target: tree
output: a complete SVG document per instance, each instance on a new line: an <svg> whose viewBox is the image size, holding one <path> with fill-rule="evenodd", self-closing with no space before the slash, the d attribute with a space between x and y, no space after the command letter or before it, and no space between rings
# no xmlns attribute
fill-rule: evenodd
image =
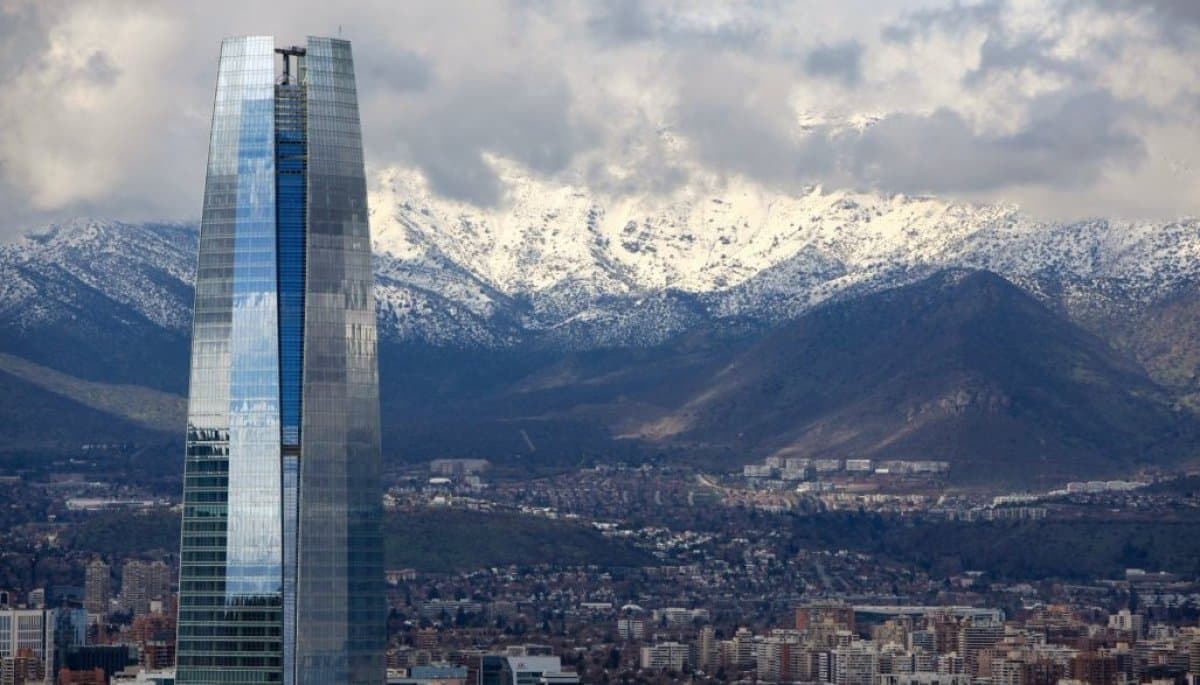
<svg viewBox="0 0 1200 685"><path fill-rule="evenodd" d="M604 666L607 669L617 669L620 667L621 659L621 654L620 650L614 647L609 652L606 660Z"/></svg>

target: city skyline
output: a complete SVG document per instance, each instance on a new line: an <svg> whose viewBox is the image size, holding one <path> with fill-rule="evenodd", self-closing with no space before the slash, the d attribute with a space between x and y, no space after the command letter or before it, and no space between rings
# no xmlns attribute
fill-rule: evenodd
<svg viewBox="0 0 1200 685"><path fill-rule="evenodd" d="M726 3L719 0L441 0L265 3L0 0L0 426L0 685L1168 685L1200 685L1200 94L1200 0L830 0Z"/></svg>

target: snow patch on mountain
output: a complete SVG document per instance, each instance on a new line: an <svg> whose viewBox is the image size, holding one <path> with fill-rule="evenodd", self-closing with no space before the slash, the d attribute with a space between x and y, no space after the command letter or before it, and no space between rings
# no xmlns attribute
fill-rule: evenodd
<svg viewBox="0 0 1200 685"><path fill-rule="evenodd" d="M381 337L395 341L471 347L505 347L533 341L571 347L648 345L711 322L733 331L793 318L824 302L912 282L946 268L991 269L1078 319L1115 308L1138 309L1200 279L1200 222L1192 219L1166 223L1091 221L1056 223L1038 221L1007 205L977 205L930 198L805 187L789 193L735 178L685 186L666 194L612 195L589 193L579 186L543 180L496 160L511 191L499 207L481 208L437 197L416 171L395 168L381 173L370 198ZM143 317L163 328L185 332L189 325L197 241L196 227L185 224L137 224L81 218L41 229L0 248L0 325L22 329L70 321L109 301L118 317Z"/></svg>
<svg viewBox="0 0 1200 685"><path fill-rule="evenodd" d="M738 317L767 321L791 318L827 300L915 281L939 269L961 267L993 270L1070 309L1088 305L1089 293L1140 303L1151 301L1200 276L1200 224L1195 220L1161 223L1090 221L1055 223L1037 221L1010 205L976 205L923 197L805 188L791 195L734 178L715 187L687 186L667 195L611 196L589 194L580 187L544 181L497 162L511 191L501 206L486 209L443 199L432 193L417 172L398 168L383 173L371 198L376 251L407 265L449 263L491 289L474 310L481 314L524 301L526 308L509 309L522 328L575 342L589 339L598 344L651 343L702 320Z"/></svg>
<svg viewBox="0 0 1200 685"><path fill-rule="evenodd" d="M0 321L20 329L67 321L82 314L78 308L93 306L97 295L133 311L161 327L185 331L191 324L192 286L198 240L195 229L185 224L135 224L93 219L77 219L31 231L12 243L0 247Z"/></svg>

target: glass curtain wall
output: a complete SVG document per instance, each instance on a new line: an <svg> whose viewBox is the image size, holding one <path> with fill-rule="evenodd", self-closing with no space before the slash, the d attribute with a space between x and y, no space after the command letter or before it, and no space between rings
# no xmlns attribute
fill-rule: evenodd
<svg viewBox="0 0 1200 685"><path fill-rule="evenodd" d="M182 684L254 683L379 685L383 682L387 611L383 585L382 512L375 313L362 146L351 52L348 41L309 37L306 48L281 51L297 65L289 79L277 80L275 41L269 37L228 38L221 47L200 238L186 450L176 681Z"/></svg>
<svg viewBox="0 0 1200 685"><path fill-rule="evenodd" d="M307 92L308 196L302 431L301 435L297 636L297 682L303 685L379 683L384 672L386 605L384 600L381 526L380 439L375 314L363 155L352 55L348 40L309 37L302 75Z"/></svg>
<svg viewBox="0 0 1200 685"><path fill-rule="evenodd" d="M305 238L307 186L306 99L304 87L294 77L276 86L276 106L277 230L279 298L279 336L283 494L283 682L287 685L295 683L296 553L298 522L297 518L301 412L305 271Z"/></svg>
<svg viewBox="0 0 1200 685"><path fill-rule="evenodd" d="M275 75L274 40L268 36L225 39L221 47L202 219L194 317L182 528L177 683L278 683L281 666L281 528L279 380L275 222L274 86Z"/></svg>

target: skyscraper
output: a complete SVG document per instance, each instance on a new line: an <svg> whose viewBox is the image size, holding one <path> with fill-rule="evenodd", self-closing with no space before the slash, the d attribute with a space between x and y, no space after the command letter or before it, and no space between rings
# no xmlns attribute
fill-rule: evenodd
<svg viewBox="0 0 1200 685"><path fill-rule="evenodd" d="M178 633L178 683L280 683L305 685L383 683L386 609L383 591L378 395L374 300L361 137L350 43L311 36L305 46L277 49L271 37L228 38L221 45L199 249L186 448Z"/></svg>
<svg viewBox="0 0 1200 685"><path fill-rule="evenodd" d="M88 612L102 617L108 613L111 590L111 567L100 559L95 559L87 565L85 572L85 607Z"/></svg>

